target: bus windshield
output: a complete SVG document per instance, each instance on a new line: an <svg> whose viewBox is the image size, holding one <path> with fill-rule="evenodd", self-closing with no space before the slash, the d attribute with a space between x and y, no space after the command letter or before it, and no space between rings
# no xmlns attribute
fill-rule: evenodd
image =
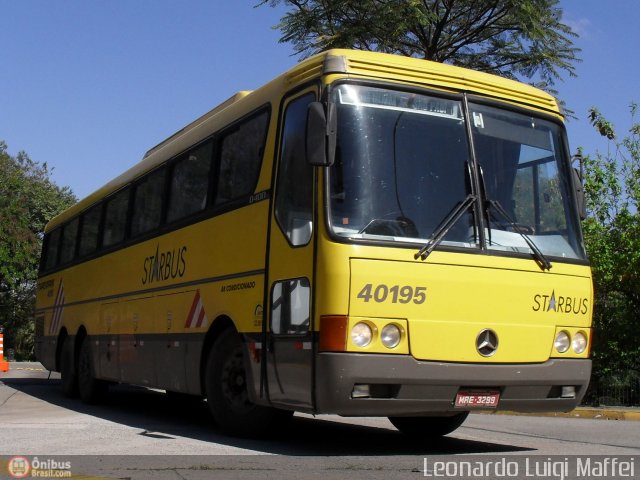
<svg viewBox="0 0 640 480"><path fill-rule="evenodd" d="M343 84L334 89L333 99L338 108L338 130L336 160L329 173L330 222L333 233L340 237L374 242L419 244L428 242L448 215L471 193L470 145L461 100L355 85ZM483 204L498 205L507 218L490 208L482 214L485 219L487 248L493 250L532 253L521 233L525 233L544 255L576 259L585 259L576 210L573 202L568 163L563 152L561 127L552 122L504 109L469 103L471 130L485 198ZM478 221L472 209L467 209L445 234L439 246L479 249Z"/></svg>

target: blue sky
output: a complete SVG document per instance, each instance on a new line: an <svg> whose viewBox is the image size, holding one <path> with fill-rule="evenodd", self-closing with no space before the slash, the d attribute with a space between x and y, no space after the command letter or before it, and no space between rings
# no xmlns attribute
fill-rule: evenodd
<svg viewBox="0 0 640 480"><path fill-rule="evenodd" d="M0 139L7 143L11 154L24 150L34 159L54 167L53 179L60 185L69 185L77 196L84 197L141 159L144 152L239 90L256 88L296 63L290 44L278 44L279 31L273 30L284 10L253 6L258 0L209 1L147 0L60 0L0 0ZM581 145L587 153L607 150L607 141L599 138L587 121L587 108L597 106L621 132L630 125L628 106L632 100L640 102L640 64L637 51L640 46L640 11L637 0L561 0L565 19L581 37L574 42L581 50L582 63L577 64L578 78L567 78L557 85L560 95L579 118L567 123L572 152Z"/></svg>

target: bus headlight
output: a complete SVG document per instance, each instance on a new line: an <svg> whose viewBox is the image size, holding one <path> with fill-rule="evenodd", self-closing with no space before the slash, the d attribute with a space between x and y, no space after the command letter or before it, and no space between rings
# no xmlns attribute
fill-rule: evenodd
<svg viewBox="0 0 640 480"><path fill-rule="evenodd" d="M388 324L382 329L380 338L383 345L390 349L394 348L400 343L401 337L401 332L397 325L393 324Z"/></svg>
<svg viewBox="0 0 640 480"><path fill-rule="evenodd" d="M570 338L567 332L561 330L556 336L554 344L555 349L560 353L565 353L569 349L571 342Z"/></svg>
<svg viewBox="0 0 640 480"><path fill-rule="evenodd" d="M579 332L574 335L572 342L572 347L573 351L577 354L581 354L586 350L588 342L586 336L581 332Z"/></svg>
<svg viewBox="0 0 640 480"><path fill-rule="evenodd" d="M353 326L351 333L351 337L354 344L359 347L365 347L371 343L372 338L373 334L370 326L363 322L359 322Z"/></svg>

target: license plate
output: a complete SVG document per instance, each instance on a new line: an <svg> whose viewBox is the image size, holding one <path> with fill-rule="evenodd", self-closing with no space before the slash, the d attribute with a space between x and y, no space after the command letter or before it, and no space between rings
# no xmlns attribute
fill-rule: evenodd
<svg viewBox="0 0 640 480"><path fill-rule="evenodd" d="M459 391L456 396L455 403L455 407L462 408L496 408L498 405L500 397L500 391Z"/></svg>

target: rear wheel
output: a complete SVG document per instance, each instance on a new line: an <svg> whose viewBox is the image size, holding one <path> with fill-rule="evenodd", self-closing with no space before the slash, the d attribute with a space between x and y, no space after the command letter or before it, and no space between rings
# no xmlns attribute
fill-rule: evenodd
<svg viewBox="0 0 640 480"><path fill-rule="evenodd" d="M414 438L437 438L449 434L461 426L468 416L469 412L463 412L450 416L412 417L389 417L390 421L398 430L404 434Z"/></svg>
<svg viewBox="0 0 640 480"><path fill-rule="evenodd" d="M290 417L292 413L268 407L256 405L249 400L247 386L247 378L244 363L244 355L240 336L233 329L228 329L221 333L209 353L206 369L205 385L207 401L214 420L223 431L231 435L243 437L252 437L264 435L280 421Z"/></svg>
<svg viewBox="0 0 640 480"><path fill-rule="evenodd" d="M78 388L80 396L83 402L91 404L99 401L107 392L107 383L96 378L94 367L90 341L87 336L83 341L80 350L78 362Z"/></svg>
<svg viewBox="0 0 640 480"><path fill-rule="evenodd" d="M78 396L78 384L74 359L73 344L71 337L64 337L61 353L60 362L60 366L62 389L65 396L73 398Z"/></svg>

